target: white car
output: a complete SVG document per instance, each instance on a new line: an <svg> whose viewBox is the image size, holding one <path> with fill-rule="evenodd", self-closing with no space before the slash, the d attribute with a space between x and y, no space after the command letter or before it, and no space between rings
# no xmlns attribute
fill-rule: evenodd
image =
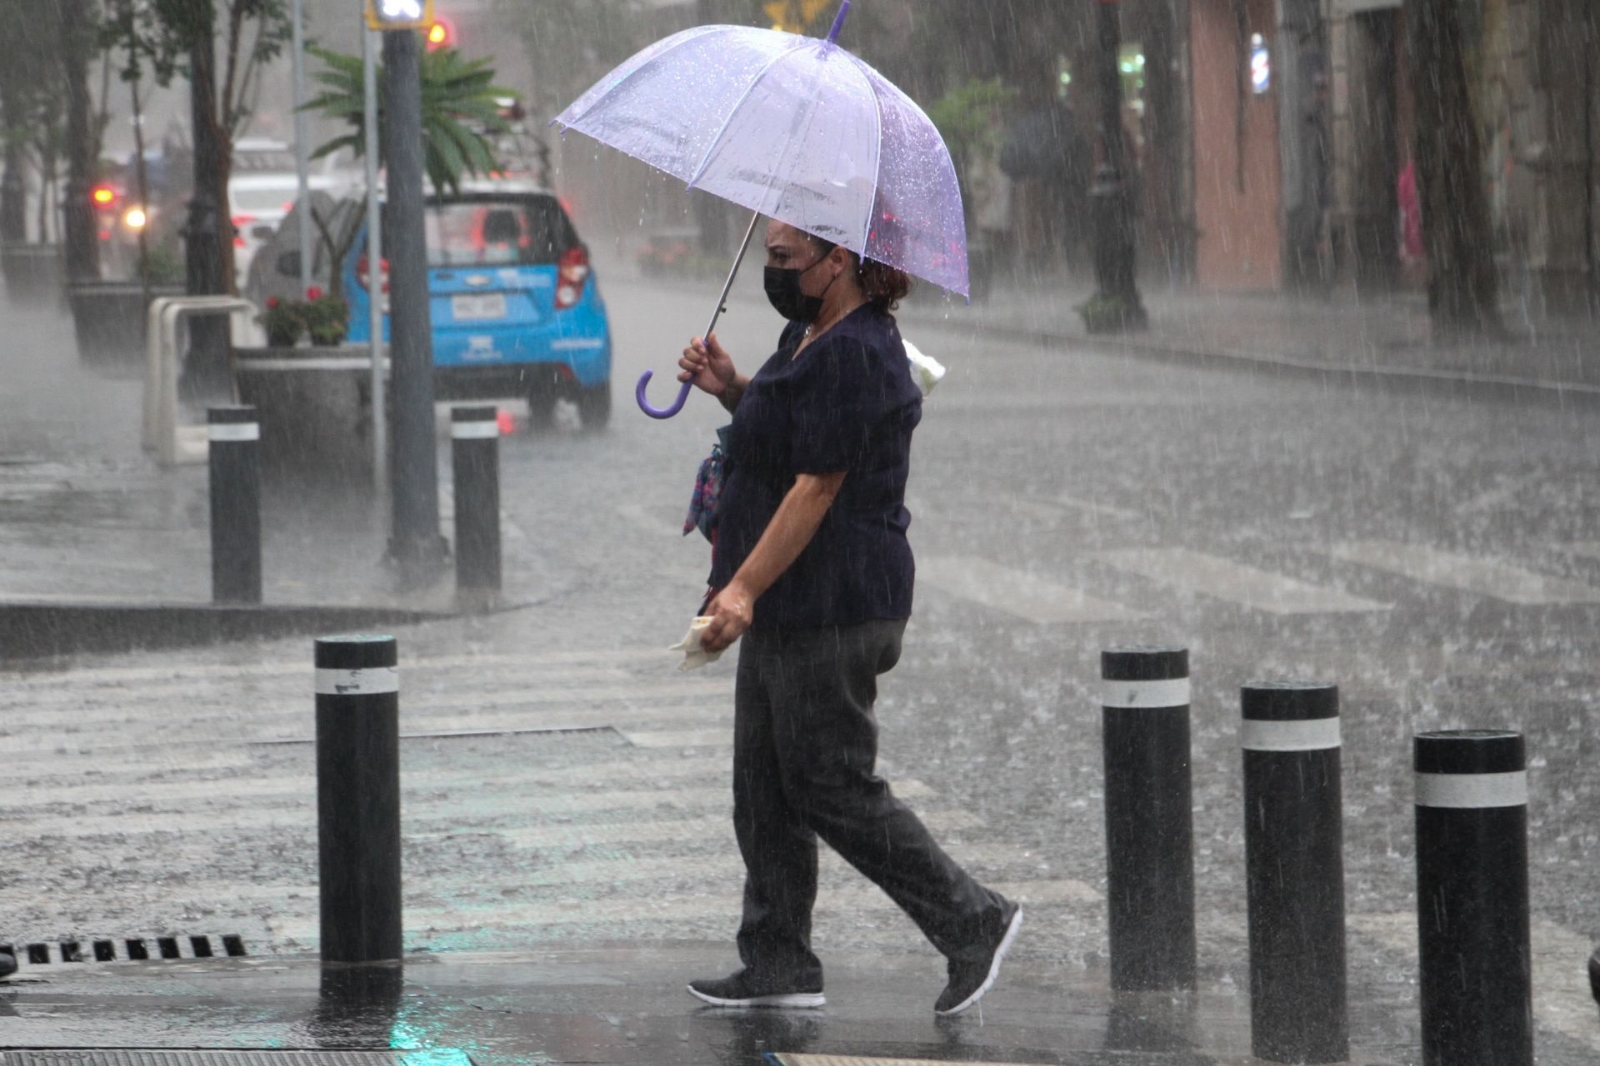
<svg viewBox="0 0 1600 1066"><path fill-rule="evenodd" d="M233 147L228 210L234 228L235 266L236 278L247 279L253 258L263 243L272 237L298 197L295 153L291 145L263 138L242 138ZM310 190L328 192L338 197L346 190L348 181L332 172L340 157L333 156L315 161L308 182Z"/></svg>
<svg viewBox="0 0 1600 1066"><path fill-rule="evenodd" d="M249 275L250 265L261 245L275 234L280 224L293 207L298 195L298 179L294 172L252 172L240 173L236 171L229 183L229 214L234 230L235 264L236 276L242 279ZM340 194L343 183L327 175L313 174L308 177L309 190Z"/></svg>

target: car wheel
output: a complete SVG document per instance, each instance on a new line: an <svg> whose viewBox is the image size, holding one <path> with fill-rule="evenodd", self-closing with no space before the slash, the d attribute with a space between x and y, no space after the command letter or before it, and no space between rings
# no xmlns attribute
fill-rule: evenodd
<svg viewBox="0 0 1600 1066"><path fill-rule="evenodd" d="M612 409L611 389L609 381L597 387L582 390L578 399L578 404L581 426L585 431L597 431L605 428L609 421Z"/></svg>
<svg viewBox="0 0 1600 1066"><path fill-rule="evenodd" d="M534 431L548 431L554 428L556 419L557 395L552 389L537 387L530 391L527 400L529 408L529 428Z"/></svg>

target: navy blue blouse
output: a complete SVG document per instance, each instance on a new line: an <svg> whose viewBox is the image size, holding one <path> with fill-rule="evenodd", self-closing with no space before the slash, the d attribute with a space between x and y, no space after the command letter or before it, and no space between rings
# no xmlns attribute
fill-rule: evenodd
<svg viewBox="0 0 1600 1066"><path fill-rule="evenodd" d="M874 620L898 620L910 617L914 576L913 556L906 536L911 517L904 503L912 434L921 417L921 399L893 316L864 304L795 357L804 327L793 322L783 333L777 351L753 377L733 414L710 581L713 588L724 588L754 548L799 474L847 473L839 493L809 545L754 606L753 629L763 631L858 624Z"/></svg>

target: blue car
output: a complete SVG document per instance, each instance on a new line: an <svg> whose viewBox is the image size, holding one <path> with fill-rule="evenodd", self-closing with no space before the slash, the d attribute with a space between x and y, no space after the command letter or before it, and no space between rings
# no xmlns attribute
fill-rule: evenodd
<svg viewBox="0 0 1600 1066"><path fill-rule="evenodd" d="M534 427L550 425L558 399L575 401L584 429L602 428L610 418L612 350L607 312L585 247L557 196L535 186L503 182L464 184L461 191L429 199L425 211L435 388L439 400L526 398ZM369 340L366 235L364 221L342 266L350 308L350 344ZM381 264L383 291L387 293L387 262ZM387 341L389 325L385 295L383 329Z"/></svg>

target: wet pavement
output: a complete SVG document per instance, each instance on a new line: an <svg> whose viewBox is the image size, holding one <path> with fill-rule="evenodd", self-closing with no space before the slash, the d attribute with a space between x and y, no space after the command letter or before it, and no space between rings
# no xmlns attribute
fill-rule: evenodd
<svg viewBox="0 0 1600 1066"><path fill-rule="evenodd" d="M1592 751L1600 676L1600 499L1593 494L1600 433L1582 396L1485 394L1112 357L1068 337L1047 345L909 306L905 331L951 368L919 428L912 491L919 599L902 664L885 682L879 706L886 774L960 859L1028 905L1026 931L983 1016L940 1025L930 1016L943 968L906 919L838 863L825 864L816 940L829 968L829 1009L809 1020L698 1011L681 989L685 979L729 971L740 874L727 815L731 662L681 676L664 648L679 637L705 577L705 543L679 534L692 472L723 416L706 402L663 424L638 417L619 395L646 365L665 376L680 340L702 326L709 294L688 285L647 285L601 263L618 339L619 410L607 434L517 432L501 442L508 598L521 609L400 629L408 963L402 989L365 1006L323 997L317 946L309 636L196 649L0 663L0 891L7 901L0 941L240 935L246 960L30 964L0 995L0 1046L460 1046L482 1062L759 1063L765 1050L1038 1063L1240 1062L1248 1046L1237 686L1256 677L1324 677L1342 686L1353 1044L1369 1063L1416 1062L1416 962L1408 737L1421 728L1510 723L1529 733L1536 1010L1542 1066L1592 1063L1600 1052L1600 1023L1582 971L1600 927L1594 867L1600 776ZM137 451L138 382L129 374L76 365L67 322L52 308L7 309L8 373L0 382L0 592L8 599L56 596L204 602L209 578L203 469L158 469ZM1202 991L1192 1004L1115 1003L1107 992L1096 657L1112 643L1186 643L1194 662L1195 829ZM288 489L268 499L267 597L278 602L365 602L392 596L379 557L382 525L360 495ZM735 353L763 352L774 331L770 311L742 290L721 333ZM1295 311L1274 307L1261 335L1291 336ZM1062 318L1064 297L1032 294L1030 306Z"/></svg>
<svg viewBox="0 0 1600 1066"><path fill-rule="evenodd" d="M632 1066L767 1066L766 1053L943 1061L1148 1066L1250 1063L1248 1004L1236 987L1212 985L1193 995L1107 993L1105 972L1041 961L1007 966L1003 985L967 1016L942 1020L930 1012L942 968L928 956L839 955L831 957L827 1007L814 1011L736 1011L697 1007L681 988L687 976L720 972L731 952L720 946L685 944L601 945L487 954L456 952L411 957L402 969L327 970L305 957L67 967L78 972L23 980L1 994L0 1042L15 1047L130 1047L463 1049L477 1064L614 1064ZM1354 1052L1350 1062L1394 1066L1414 1062L1415 1033L1396 1021L1398 1002L1357 1002L1353 1012L1372 1043Z"/></svg>

